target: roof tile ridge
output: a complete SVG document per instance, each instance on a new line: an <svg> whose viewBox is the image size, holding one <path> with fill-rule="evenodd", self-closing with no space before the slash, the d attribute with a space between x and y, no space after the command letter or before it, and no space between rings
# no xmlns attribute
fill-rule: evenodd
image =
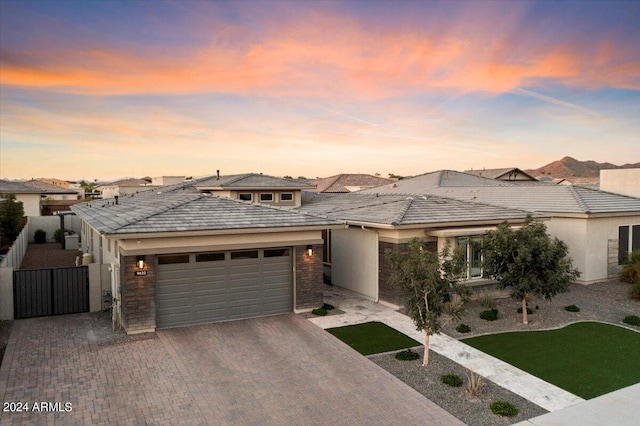
<svg viewBox="0 0 640 426"><path fill-rule="evenodd" d="M224 185L232 184L250 176L259 175L256 173L244 173L246 174L241 174L236 177L225 182Z"/></svg>
<svg viewBox="0 0 640 426"><path fill-rule="evenodd" d="M294 214L307 216L317 218L321 218L336 221L335 219L331 219L327 216L315 213L303 211L298 210L298 208L291 206L279 206L270 204L266 204L262 203L229 198L215 195L211 195L214 197L250 206L262 207ZM347 223L345 222L339 222L342 223Z"/></svg>
<svg viewBox="0 0 640 426"><path fill-rule="evenodd" d="M340 174L327 178L328 179L335 178L332 180L328 182L330 182L323 190L323 192L328 190L330 188L337 183L337 181L345 174Z"/></svg>
<svg viewBox="0 0 640 426"><path fill-rule="evenodd" d="M120 230L138 223L138 222L152 218L168 211L177 207L179 207L197 200L207 196L202 193L189 193L187 197L169 203L160 208L157 209L150 214L141 213L132 218L132 220L125 225L123 225L113 230L113 232Z"/></svg>
<svg viewBox="0 0 640 426"><path fill-rule="evenodd" d="M571 185L567 186L565 186L569 191L578 204L583 210L583 212L587 213L591 213L589 207L582 197L575 188Z"/></svg>
<svg viewBox="0 0 640 426"><path fill-rule="evenodd" d="M403 204L404 204L396 216L391 222L391 225L397 225L401 223L411 206L412 206L414 199L413 197L408 197L404 200Z"/></svg>

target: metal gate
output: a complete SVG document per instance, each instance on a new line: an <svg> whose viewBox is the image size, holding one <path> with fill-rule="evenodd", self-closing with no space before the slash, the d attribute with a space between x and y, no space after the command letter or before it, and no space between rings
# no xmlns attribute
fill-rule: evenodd
<svg viewBox="0 0 640 426"><path fill-rule="evenodd" d="M89 312L89 290L88 269L87 265L78 267L38 269L32 270L17 270L13 272L14 306L14 319L20 319L44 316Z"/></svg>

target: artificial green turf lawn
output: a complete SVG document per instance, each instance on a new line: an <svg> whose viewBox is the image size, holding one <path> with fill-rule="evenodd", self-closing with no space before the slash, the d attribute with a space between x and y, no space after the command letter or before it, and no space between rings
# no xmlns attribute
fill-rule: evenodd
<svg viewBox="0 0 640 426"><path fill-rule="evenodd" d="M477 337L461 340L465 343L502 360L572 393L585 399L590 399L640 382L640 333L612 325L592 322L580 322L557 330L543 331L515 332Z"/></svg>
<svg viewBox="0 0 640 426"><path fill-rule="evenodd" d="M420 346L420 343L392 328L380 322L368 322L368 323L332 328L325 330L350 346L363 355L369 355Z"/></svg>

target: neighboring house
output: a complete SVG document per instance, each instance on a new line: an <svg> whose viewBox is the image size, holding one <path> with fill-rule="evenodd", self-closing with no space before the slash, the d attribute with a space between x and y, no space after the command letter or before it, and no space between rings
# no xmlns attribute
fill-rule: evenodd
<svg viewBox="0 0 640 426"><path fill-rule="evenodd" d="M125 179L101 185L95 188L101 193L102 198L112 198L115 196L122 196L158 188L158 186L151 185L151 180L141 179Z"/></svg>
<svg viewBox="0 0 640 426"><path fill-rule="evenodd" d="M82 201L83 197L74 190L62 188L62 186L50 184L39 180L31 180L22 183L25 185L40 191L42 200L41 201L41 215L46 216L52 215L59 211L66 211L70 210L70 206Z"/></svg>
<svg viewBox="0 0 640 426"><path fill-rule="evenodd" d="M628 251L640 248L640 198L624 196L573 185L548 185L533 182L529 184L490 179L458 172L443 170L399 181L391 187L383 186L363 191L363 193L378 194L433 195L471 202L511 208L548 215L550 219L547 223L549 233L567 243L574 265L581 273L578 283L587 284L616 277L621 263L626 259Z"/></svg>
<svg viewBox="0 0 640 426"><path fill-rule="evenodd" d="M431 196L382 195L356 193L342 194L318 194L306 193L300 211L322 215L345 222L349 225L347 229L337 229L325 232L325 251L322 256L325 263L325 275L330 276L332 284L349 289L375 300L397 305L404 305L404 295L389 284L388 279L392 271L391 265L385 258L385 250L404 252L411 238L418 238L426 243L427 249L439 252L450 242L452 250L455 245L465 245L466 261L465 279L469 286L488 284L482 277L480 235L506 220L515 226L523 225L528 212L501 207Z"/></svg>
<svg viewBox="0 0 640 426"><path fill-rule="evenodd" d="M497 169L468 170L464 172L464 173L487 178L500 180L511 181L530 181L534 182L538 180L537 179L525 172L518 168L499 168Z"/></svg>
<svg viewBox="0 0 640 426"><path fill-rule="evenodd" d="M34 180L46 183L50 185L53 185L63 189L71 189L70 186L70 182L54 178L38 178Z"/></svg>
<svg viewBox="0 0 640 426"><path fill-rule="evenodd" d="M184 176L162 176L158 177L153 177L151 180L151 184L155 186L164 186L178 184L184 182L186 177Z"/></svg>
<svg viewBox="0 0 640 426"><path fill-rule="evenodd" d="M549 176L540 176L535 178L537 179L537 180L544 183L559 185L572 185L575 184L571 181L567 179L563 178L556 178Z"/></svg>
<svg viewBox="0 0 640 426"><path fill-rule="evenodd" d="M393 182L393 180L366 174L341 174L325 178L319 178L309 181L318 187L311 192L330 193L343 193L354 192L391 183Z"/></svg>
<svg viewBox="0 0 640 426"><path fill-rule="evenodd" d="M622 169L600 170L600 190L640 198L640 168L635 168L633 169Z"/></svg>
<svg viewBox="0 0 640 426"><path fill-rule="evenodd" d="M221 176L218 171L217 176L202 178L189 183L200 191L237 200L288 207L298 207L301 203L301 191L315 189L315 185L301 180L280 178L266 175L253 173Z"/></svg>
<svg viewBox="0 0 640 426"><path fill-rule="evenodd" d="M307 311L322 305L322 231L341 228L345 225L333 220L254 202L228 198L211 194L219 191L235 198L244 193L259 194L265 193L280 194L301 192L292 188L293 183L266 176L250 175L208 178L107 200L97 200L72 207L82 221L82 243L84 251L92 254L96 262L111 265L113 295L120 302L122 323L127 333L146 332L161 328L295 312Z"/></svg>
<svg viewBox="0 0 640 426"><path fill-rule="evenodd" d="M15 195L17 201L22 202L25 216L41 216L41 192L39 189L28 186L21 182L4 180L0 180L0 196L6 196L11 194Z"/></svg>

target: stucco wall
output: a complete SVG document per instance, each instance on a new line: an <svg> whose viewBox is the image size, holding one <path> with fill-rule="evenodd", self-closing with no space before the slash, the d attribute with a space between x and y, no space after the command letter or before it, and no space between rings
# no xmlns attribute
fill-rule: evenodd
<svg viewBox="0 0 640 426"><path fill-rule="evenodd" d="M19 201L23 203L24 215L27 216L41 216L41 208L40 201L41 197L39 193L37 194L15 194L16 198L16 201Z"/></svg>
<svg viewBox="0 0 640 426"><path fill-rule="evenodd" d="M368 231L356 228L332 230L332 284L342 287L363 295L373 300L378 301L378 234L373 231Z"/></svg>
<svg viewBox="0 0 640 426"><path fill-rule="evenodd" d="M640 198L640 168L633 169L625 169L603 170L600 171L600 190L611 192Z"/></svg>
<svg viewBox="0 0 640 426"><path fill-rule="evenodd" d="M55 242L54 235L56 230L60 229L60 216L33 216L28 218L29 230L29 241L33 243L36 230L41 229L45 231L48 242ZM80 218L74 215L65 215L64 218L65 230L67 231L72 230L77 233L80 233L81 228L80 223Z"/></svg>

